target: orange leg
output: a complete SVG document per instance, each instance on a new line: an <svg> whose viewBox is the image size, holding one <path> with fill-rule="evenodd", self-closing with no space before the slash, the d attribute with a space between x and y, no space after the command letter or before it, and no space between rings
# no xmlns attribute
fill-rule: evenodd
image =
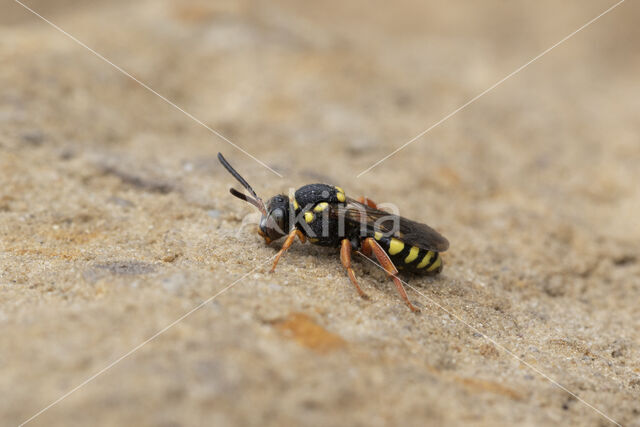
<svg viewBox="0 0 640 427"><path fill-rule="evenodd" d="M371 249L369 245L369 244L364 241L363 242L361 246L361 250L360 250L362 254L368 257L371 257L372 253Z"/></svg>
<svg viewBox="0 0 640 427"><path fill-rule="evenodd" d="M274 272L280 258L291 246L295 240L296 236L300 239L303 244L306 240L305 236L299 229L295 229L290 232L285 241L282 247L276 256L272 267L271 272Z"/></svg>
<svg viewBox="0 0 640 427"><path fill-rule="evenodd" d="M403 286L397 275L398 271L387 254L379 244L372 238L366 238L363 242L363 253L367 254L373 252L373 253L378 261L392 279L393 280L398 292L404 301L413 312L419 312L419 310L410 302Z"/></svg>
<svg viewBox="0 0 640 427"><path fill-rule="evenodd" d="M357 282L356 278L351 266L351 257L352 249L350 241L347 239L343 239L342 242L340 254L341 260L343 265L347 270L350 281L352 282L360 296L365 299L368 299L368 297L362 290Z"/></svg>
<svg viewBox="0 0 640 427"><path fill-rule="evenodd" d="M365 197L361 197L357 200L361 203L367 206L372 208L377 209L377 204L371 200Z"/></svg>

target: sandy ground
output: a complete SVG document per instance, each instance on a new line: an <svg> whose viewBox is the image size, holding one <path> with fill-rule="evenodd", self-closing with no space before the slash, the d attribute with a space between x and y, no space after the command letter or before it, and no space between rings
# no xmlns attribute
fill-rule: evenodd
<svg viewBox="0 0 640 427"><path fill-rule="evenodd" d="M640 5L630 0L359 179L357 174L612 5L607 1L419 2L269 2L150 1L132 2L29 1L30 6L282 174L281 179L12 1L0 4L0 425L15 425L24 421L219 292L223 293L31 421L32 426L120 425L153 426L234 425L609 425L608 417L626 426L640 426L640 186L640 78ZM214 158L221 150L264 197L317 180L341 185L349 193L398 204L403 215L431 224L451 240L444 273L438 278L406 278L421 294L409 289L411 299L423 312L412 315L382 273L360 258L354 268L371 300L360 300L348 282L335 251L297 244L270 276L267 263L279 246L268 247L243 219L254 210L226 193L233 181Z"/></svg>

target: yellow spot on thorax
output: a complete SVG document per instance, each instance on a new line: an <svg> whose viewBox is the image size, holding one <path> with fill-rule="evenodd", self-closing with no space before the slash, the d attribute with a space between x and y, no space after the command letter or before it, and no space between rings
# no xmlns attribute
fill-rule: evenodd
<svg viewBox="0 0 640 427"><path fill-rule="evenodd" d="M433 255L433 252L429 251L425 254L425 255L422 260L416 267L418 269L420 269L426 267L430 261Z"/></svg>
<svg viewBox="0 0 640 427"><path fill-rule="evenodd" d="M380 240L383 236L384 235L380 232L375 232L374 235L375 240Z"/></svg>
<svg viewBox="0 0 640 427"><path fill-rule="evenodd" d="M314 219L314 216L312 212L305 212L304 217L304 218L307 223L311 223Z"/></svg>
<svg viewBox="0 0 640 427"><path fill-rule="evenodd" d="M414 246L410 249L410 250L409 254L407 256L404 261L404 262L408 264L414 261L418 256L419 252L419 248Z"/></svg>
<svg viewBox="0 0 640 427"><path fill-rule="evenodd" d="M395 238L391 238L390 246L389 249L389 253L390 255L394 255L400 252L404 249L404 243L401 241Z"/></svg>
<svg viewBox="0 0 640 427"><path fill-rule="evenodd" d="M295 211L299 209L299 205L296 199L295 198L295 194L292 188L289 192L289 199L291 204L292 202Z"/></svg>
<svg viewBox="0 0 640 427"><path fill-rule="evenodd" d="M326 209L328 208L329 204L326 202L322 202L320 203L319 203L312 209L316 212L321 212Z"/></svg>

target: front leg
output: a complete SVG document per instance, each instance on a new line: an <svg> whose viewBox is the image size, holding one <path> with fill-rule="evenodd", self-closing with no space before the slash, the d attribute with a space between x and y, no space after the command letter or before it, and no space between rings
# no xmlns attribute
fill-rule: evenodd
<svg viewBox="0 0 640 427"><path fill-rule="evenodd" d="M300 239L302 243L305 243L306 239L305 235L298 229L295 229L290 232L285 241L282 247L276 256L272 268L269 272L273 273L281 256L289 249L295 240L296 236Z"/></svg>

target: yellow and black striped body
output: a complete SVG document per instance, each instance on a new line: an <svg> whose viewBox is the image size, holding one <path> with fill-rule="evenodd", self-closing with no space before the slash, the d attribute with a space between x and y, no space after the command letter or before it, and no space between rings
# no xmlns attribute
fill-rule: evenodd
<svg viewBox="0 0 640 427"><path fill-rule="evenodd" d="M293 214L298 218L296 226L309 240L313 244L324 246L339 247L343 239L349 239L354 250L360 250L364 239L371 237L375 239L385 251L399 270L421 274L435 275L442 271L443 265L442 258L437 251L429 250L413 245L402 240L401 233L397 233L392 237L376 231L368 225L363 229L360 222L346 221L341 221L340 217L340 208L345 206L348 200L342 188L323 184L312 184L299 188L290 198ZM336 216L323 217L327 212L339 212ZM340 222L345 225L340 228Z"/></svg>
<svg viewBox="0 0 640 427"><path fill-rule="evenodd" d="M272 197L265 203L242 176L218 152L218 159L231 175L248 191L249 195L235 189L229 189L232 195L255 206L261 213L258 231L267 244L286 236L284 243L273 261L272 273L280 258L291 246L297 238L303 242L308 241L316 245L340 248L340 259L350 279L362 297L367 297L358 284L351 265L352 252L356 250L367 256L374 257L392 279L401 297L413 312L419 311L410 301L397 274L399 270L421 274L434 275L442 272L443 262L440 254L449 248L449 240L427 225L399 216L378 208L377 204L364 197L357 200L347 197L342 187L324 184L310 184L290 191L289 195L279 194Z"/></svg>
<svg viewBox="0 0 640 427"><path fill-rule="evenodd" d="M377 231L372 237L376 240L389 256L397 268L406 272L410 272L420 274L434 275L440 273L443 268L443 260L438 252L423 249L404 242L400 239L395 237L387 237Z"/></svg>

